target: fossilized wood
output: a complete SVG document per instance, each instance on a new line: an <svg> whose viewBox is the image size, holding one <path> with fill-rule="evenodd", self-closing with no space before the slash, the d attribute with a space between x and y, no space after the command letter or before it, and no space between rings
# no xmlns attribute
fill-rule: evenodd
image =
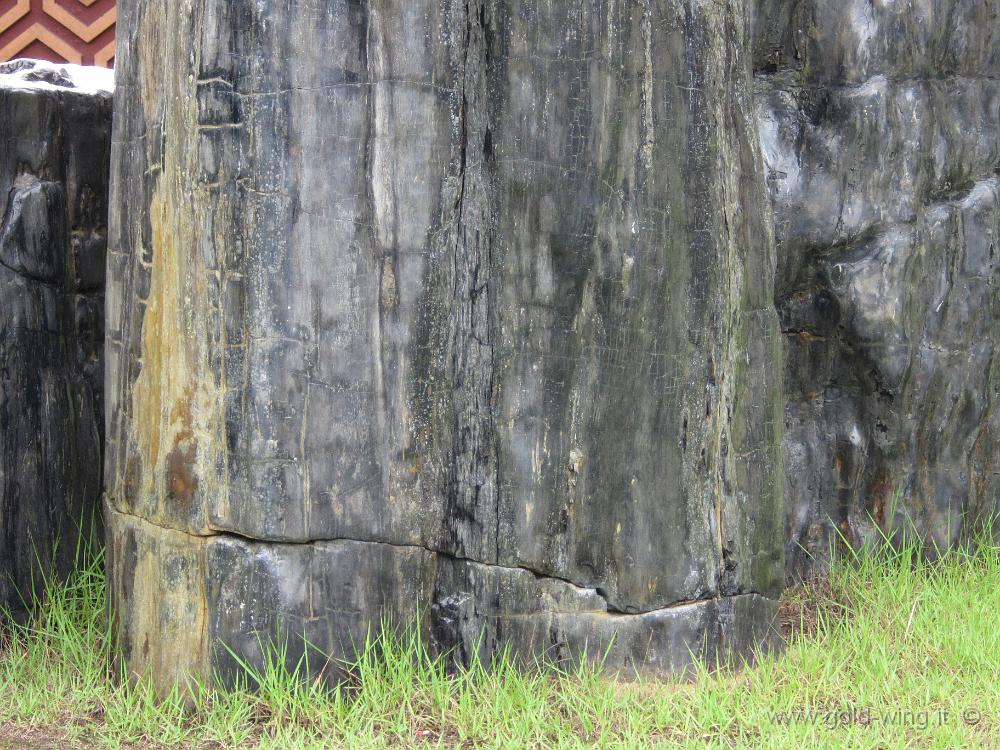
<svg viewBox="0 0 1000 750"><path fill-rule="evenodd" d="M0 406L0 607L23 611L41 589L45 576L65 574L72 566L81 541L88 541L95 529L100 501L103 373L103 310L111 109L110 76L104 89L87 88L79 78L80 70L24 60L0 65Z"/></svg>
<svg viewBox="0 0 1000 750"><path fill-rule="evenodd" d="M541 0L295 0L286 4L125 0L120 7L109 283L107 495L110 569L119 638L131 667L162 679L233 670L231 652L254 660L262 638L280 631L342 657L385 615L402 624L418 616L431 642L467 661L478 642L486 659L504 642L523 655L562 659L611 646L611 665L657 673L681 669L694 653L739 653L768 640L782 575L778 319L772 305L773 251L752 98L750 8L747 2L548 2Z"/></svg>
<svg viewBox="0 0 1000 750"><path fill-rule="evenodd" d="M931 550L946 547L996 519L1000 486L997 460L1000 455L1000 367L994 358L1000 329L997 247L1000 237L1000 7L996 0L923 0L907 3L759 0L757 12L756 57L760 127L774 206L778 256L776 297L784 334L786 399L785 452L788 572L792 578L823 570L832 544L843 538L855 545L877 542L883 534L917 533Z"/></svg>

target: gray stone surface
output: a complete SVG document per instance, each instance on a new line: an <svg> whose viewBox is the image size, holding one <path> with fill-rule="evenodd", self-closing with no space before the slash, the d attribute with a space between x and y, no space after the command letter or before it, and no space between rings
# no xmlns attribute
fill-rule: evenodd
<svg viewBox="0 0 1000 750"><path fill-rule="evenodd" d="M487 658L504 642L524 656L561 659L611 646L610 665L656 673L682 669L694 653L747 653L768 639L782 579L779 328L773 305L773 246L753 102L750 2L500 0L294 0L286 3L121 1L109 265L107 497L110 569L119 638L132 668L167 678L233 668L229 651L254 659L259 640L280 630L342 657L383 615L404 623L418 616L432 644L466 662L478 642Z"/></svg>
<svg viewBox="0 0 1000 750"><path fill-rule="evenodd" d="M755 35L760 130L774 209L778 258L776 300L784 331L786 409L784 434L787 567L792 578L823 570L831 543L873 544L884 530L893 536L914 530L930 547L952 544L997 514L1000 367L994 357L1000 326L997 247L1000 235L1000 4L994 0L918 0L908 2L758 0Z"/></svg>
<svg viewBox="0 0 1000 750"><path fill-rule="evenodd" d="M0 64L0 340L0 607L22 610L47 574L65 574L73 563L81 535L93 533L101 493L104 288L111 111L110 77L96 81L74 66L63 67L29 61Z"/></svg>

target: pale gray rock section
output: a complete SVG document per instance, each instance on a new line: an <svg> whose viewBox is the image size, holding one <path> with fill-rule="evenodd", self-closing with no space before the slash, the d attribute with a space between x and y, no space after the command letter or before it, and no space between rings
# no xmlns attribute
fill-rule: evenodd
<svg viewBox="0 0 1000 750"><path fill-rule="evenodd" d="M997 175L1000 164L1000 6L996 0L923 0L905 3L760 1L757 6L755 67L758 77L758 119L774 211L778 258L776 298L785 336L786 404L785 436L786 562L791 578L824 569L831 543L875 544L884 530L894 536L914 529L932 549L957 542L997 514L1000 419L996 410L1000 376L994 356L1000 331L1000 298L997 293L1000 222Z"/></svg>
<svg viewBox="0 0 1000 750"><path fill-rule="evenodd" d="M103 420L103 381L104 289L112 81L109 73L28 60L0 64L0 385L0 606L23 611L46 576L70 571L79 544L99 529Z"/></svg>
<svg viewBox="0 0 1000 750"><path fill-rule="evenodd" d="M404 623L418 614L433 645L465 662L481 635L487 656L504 641L526 656L601 651L614 640L611 663L656 672L680 669L696 653L748 653L750 643L767 642L782 581L779 332L773 304L773 243L752 101L750 3L515 0L297 0L287 3L122 1L120 13L109 280L109 392L107 460L110 570L120 638L131 666L165 679L232 667L225 645L252 659L257 639L288 623L337 656L385 615Z"/></svg>

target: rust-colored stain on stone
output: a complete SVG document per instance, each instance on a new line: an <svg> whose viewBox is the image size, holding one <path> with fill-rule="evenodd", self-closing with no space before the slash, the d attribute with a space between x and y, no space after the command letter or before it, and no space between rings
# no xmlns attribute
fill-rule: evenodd
<svg viewBox="0 0 1000 750"><path fill-rule="evenodd" d="M893 487L889 478L883 472L873 481L869 489L869 496L871 499L871 509L872 517L878 525L884 528L887 522L887 505L893 494Z"/></svg>
<svg viewBox="0 0 1000 750"><path fill-rule="evenodd" d="M185 510L191 507L198 484L198 479L194 472L195 460L195 443L190 432L179 435L177 445L167 456L167 465L169 492L169 496L178 503Z"/></svg>

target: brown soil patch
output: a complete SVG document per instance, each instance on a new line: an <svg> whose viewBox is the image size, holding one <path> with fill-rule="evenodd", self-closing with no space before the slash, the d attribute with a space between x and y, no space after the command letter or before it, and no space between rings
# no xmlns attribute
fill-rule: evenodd
<svg viewBox="0 0 1000 750"><path fill-rule="evenodd" d="M63 750L67 748L76 747L66 737L63 733L51 727L28 727L0 724L0 750Z"/></svg>
<svg viewBox="0 0 1000 750"><path fill-rule="evenodd" d="M779 619L782 635L787 643L798 638L815 636L824 620L829 624L837 623L848 615L848 603L841 593L833 587L827 579L818 577L801 582L790 587L782 595L779 607Z"/></svg>

